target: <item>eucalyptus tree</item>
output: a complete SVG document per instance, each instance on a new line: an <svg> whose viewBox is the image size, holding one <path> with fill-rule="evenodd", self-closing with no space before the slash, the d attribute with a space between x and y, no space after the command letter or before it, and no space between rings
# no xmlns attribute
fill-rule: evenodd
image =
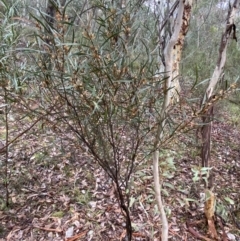
<svg viewBox="0 0 240 241"><path fill-rule="evenodd" d="M227 50L229 43L232 39L237 41L235 20L237 12L240 2L239 0L235 0L231 3L229 3L227 17L224 30L221 37L219 49L218 57L216 65L201 103L201 108L204 109L205 107L205 111L202 116L203 125L201 129L202 139L202 148L201 152L202 164L203 167L209 167L209 163L211 155L211 140L213 116L213 111L214 103L218 100L222 98L236 88L236 84L232 84L228 89L224 91L222 90L218 93L216 93L216 88L217 84L220 80L223 72L227 57ZM210 198L206 201L205 206L205 213L208 223L209 229L209 233L212 239L218 238L217 232L214 223L214 215L215 199L215 195L210 191ZM214 181L213 179L211 184L209 185L213 185Z"/></svg>
<svg viewBox="0 0 240 241"><path fill-rule="evenodd" d="M209 101L213 102L223 95L223 90L219 94L213 95L216 89L217 83L221 80L221 76L223 72L227 57L227 48L231 39L236 40L237 42L236 33L236 28L235 21L237 9L239 8L239 1L235 0L232 4L229 5L228 13L225 26L225 30L223 32L221 37L218 57L217 61L216 66L211 77L202 102L202 107ZM202 154L202 166L208 167L210 156L210 148L211 132L211 128L213 113L213 106L210 106L206 114L203 118L203 123L205 124L202 128L203 141ZM232 89L234 86L232 84Z"/></svg>
<svg viewBox="0 0 240 241"><path fill-rule="evenodd" d="M163 74L164 83L163 87L164 91L164 95L162 105L160 111L159 125L158 126L154 142L154 147L155 151L153 156L154 180L155 192L159 210L161 214L162 227L161 232L161 240L165 241L168 240L168 224L162 201L161 192L161 188L159 182L159 175L158 171L159 159L159 144L164 139L164 135L166 132L166 122L169 109L172 103L179 101L179 95L181 90L179 82L180 68L179 69L183 47L185 37L188 31L190 20L193 1L192 0L184 1L154 1L153 7L156 18L158 21L158 27L159 49L160 55L158 59L159 63L158 71Z"/></svg>

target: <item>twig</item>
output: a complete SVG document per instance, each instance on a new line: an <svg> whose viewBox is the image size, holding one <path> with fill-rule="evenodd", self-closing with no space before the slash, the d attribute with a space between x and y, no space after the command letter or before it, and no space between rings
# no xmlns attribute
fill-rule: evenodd
<svg viewBox="0 0 240 241"><path fill-rule="evenodd" d="M56 229L43 227L37 226L34 225L33 228L35 228L43 230L52 232L56 232L60 233L64 231L63 230L59 228Z"/></svg>
<svg viewBox="0 0 240 241"><path fill-rule="evenodd" d="M65 241L74 241L82 237L86 234L87 231L85 231L81 232L81 233L76 235L72 237L66 238Z"/></svg>
<svg viewBox="0 0 240 241"><path fill-rule="evenodd" d="M8 114L9 111L7 103L8 99L8 96L6 88L4 88L4 93L5 105L5 127L6 131L5 140L6 149L2 151L0 149L0 153L4 151L5 151L5 181L6 199L6 205L8 208L9 204L9 180L10 176L8 168L8 166L9 152L7 147L9 144L9 131Z"/></svg>
<svg viewBox="0 0 240 241"><path fill-rule="evenodd" d="M0 149L0 153L5 152L9 145L16 141L18 139L23 135L29 131L31 129L45 116L49 114L48 111L47 113L41 116L34 122L33 123L32 125L22 132L16 136L13 140L9 141L8 142L5 146ZM50 109L51 110L53 109L53 105Z"/></svg>
<svg viewBox="0 0 240 241"><path fill-rule="evenodd" d="M212 239L210 239L202 235L193 229L194 228L190 226L189 222L187 222L186 225L188 229L189 232L195 237L202 240L208 241L212 241Z"/></svg>

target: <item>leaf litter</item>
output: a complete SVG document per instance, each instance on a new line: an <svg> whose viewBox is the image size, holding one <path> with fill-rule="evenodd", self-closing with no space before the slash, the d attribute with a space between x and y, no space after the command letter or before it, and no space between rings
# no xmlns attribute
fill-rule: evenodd
<svg viewBox="0 0 240 241"><path fill-rule="evenodd" d="M65 133L59 128L54 132L47 127L36 126L9 148L9 175L10 207L4 207L5 194L3 169L1 175L0 203L1 207L0 216L0 240L40 240L68 241L81 240L123 240L125 236L125 220L116 197L114 185L107 175L95 162L82 147L76 148L76 141L70 133ZM203 221L203 207L200 202L203 188L200 182L193 182L193 169L200 165L199 150L193 139L186 134L181 136L181 148L189 147L188 151L180 151L180 155L174 155L174 170L168 170L170 174L164 180L163 190L165 207L169 222L169 240L197 240L187 227L198 230L202 236L206 235L206 225ZM226 122L214 121L212 140L213 144L212 157L214 180L214 191L217 195L217 213L221 217L224 227L229 237L233 236L238 241L240 237L239 227L240 223L240 161L240 130L234 128ZM133 239L137 241L158 240L160 218L155 201L153 187L152 166L151 159L138 163L138 170L133 174L132 191L130 202L131 217L134 230ZM14 126L12 136L30 124L21 122L21 127ZM4 156L1 154L1 162L4 166Z"/></svg>

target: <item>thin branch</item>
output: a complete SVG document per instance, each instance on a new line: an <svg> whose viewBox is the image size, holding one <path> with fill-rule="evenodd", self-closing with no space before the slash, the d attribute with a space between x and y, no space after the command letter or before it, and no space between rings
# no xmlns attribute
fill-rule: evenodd
<svg viewBox="0 0 240 241"><path fill-rule="evenodd" d="M9 141L8 142L5 146L0 149L0 153L4 151L5 149L9 147L9 145L13 143L23 135L27 133L30 130L41 120L50 113L48 111L47 113L41 116L35 121L26 129L19 134L13 139ZM50 111L54 108L53 107L49 109Z"/></svg>

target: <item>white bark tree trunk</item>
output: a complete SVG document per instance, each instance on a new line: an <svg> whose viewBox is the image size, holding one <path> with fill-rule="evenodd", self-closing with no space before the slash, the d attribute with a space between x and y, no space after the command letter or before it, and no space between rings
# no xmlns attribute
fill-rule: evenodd
<svg viewBox="0 0 240 241"><path fill-rule="evenodd" d="M225 31L223 32L219 50L219 54L217 64L214 71L209 83L208 87L206 90L205 95L208 99L211 97L216 85L220 79L220 77L223 71L224 65L225 67L226 57L227 47L229 42L231 38L235 38L235 35L236 27L234 23L236 12L239 6L239 0L234 0L233 4L229 9L226 26L225 27Z"/></svg>
<svg viewBox="0 0 240 241"><path fill-rule="evenodd" d="M161 46L163 49L163 57L160 65L159 72L161 72L163 65L164 67L163 71L165 80L164 93L165 94L160 116L159 124L154 145L155 151L153 157L153 168L154 184L155 192L158 208L159 209L162 223L161 234L161 241L168 241L168 221L164 210L164 206L162 201L161 190L161 186L159 180L159 154L158 147L159 143L163 136L164 132L164 128L166 121L165 117L171 103L172 96L177 102L179 98L180 86L178 77L179 75L179 64L181 59L181 55L185 36L188 30L189 23L191 12L192 4L192 0L179 0L174 3L170 10L168 1L164 2L165 1L160 2L159 11L159 16L165 18L159 31L159 35ZM177 12L176 16L170 25L170 26L174 32L172 34L170 29L167 30L164 26L166 22L174 12L177 8ZM169 10L168 15L164 14L164 10L167 6ZM166 36L167 32L171 35L168 41Z"/></svg>
<svg viewBox="0 0 240 241"><path fill-rule="evenodd" d="M157 203L161 218L162 224L162 228L160 229L161 235L161 241L167 241L168 239L168 222L167 217L165 212L164 207L162 200L161 191L161 185L159 179L159 151L155 151L154 155L153 156L153 169L154 183L154 187Z"/></svg>
<svg viewBox="0 0 240 241"><path fill-rule="evenodd" d="M165 107L169 105L171 101L178 102L181 89L179 81L179 77L180 73L179 68L185 37L187 33L190 21L191 13L193 2L192 0L177 0L171 7L169 2L161 2L159 8L159 18L161 18L159 21L160 25L159 34L160 50L162 53L162 58L160 64L159 72L164 72L164 77L166 78L165 85L166 98L165 99ZM168 9L166 12L166 8Z"/></svg>
<svg viewBox="0 0 240 241"><path fill-rule="evenodd" d="M217 83L218 83L223 72L223 69L225 65L227 52L227 47L231 38L236 40L236 27L234 23L234 20L236 13L240 0L234 0L233 4L229 8L225 30L222 35L217 63L212 76L210 80L201 104L201 111L204 112L205 104L210 101L213 96L213 93L216 87ZM202 118L204 124L201 129L202 137L202 166L208 167L210 158L211 142L211 131L213 110L213 106L211 104Z"/></svg>

